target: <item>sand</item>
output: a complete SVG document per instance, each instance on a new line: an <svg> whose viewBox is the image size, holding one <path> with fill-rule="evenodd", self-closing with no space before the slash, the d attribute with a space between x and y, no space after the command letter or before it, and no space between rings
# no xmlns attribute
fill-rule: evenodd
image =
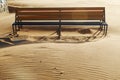
<svg viewBox="0 0 120 80"><path fill-rule="evenodd" d="M36 3L35 1L31 0L28 2L25 1L27 0L23 0L17 1L12 0L8 2L10 5L21 6L21 4L24 8L26 6L33 7L31 6L38 7L50 7L57 6L55 7L61 6L59 7L66 6L105 6L106 8L106 16L107 22L109 25L108 35L104 38L98 37L94 39L94 37L93 37L88 40L89 36L93 35L96 30L97 29L93 29L89 28L91 32L86 34L79 33L78 31L78 27L72 29L64 28L63 27L62 37L61 41L56 39L57 34L51 34L54 33L56 29L56 25L55 27L51 29L50 26L44 28L42 25L39 29L39 27L33 28L34 26L30 28L25 27L24 29L19 32L20 36L19 38L12 38L13 42L11 42L7 39L3 40L2 38L0 41L0 80L120 80L120 57L119 59L120 53L120 42L119 44L120 38L120 27L119 18L120 10L119 12L120 3L119 5L117 1L118 0L109 2L109 0L108 1L100 0L102 1L94 0L89 1L87 0L69 0L63 1L65 0L58 1L54 0L46 1L48 0L41 1L37 0L36 1L39 1ZM11 27L11 25L14 21L14 14L2 14L4 13L0 14L0 36L3 37L7 35L12 32ZM102 32L101 33L99 36L101 36Z"/></svg>

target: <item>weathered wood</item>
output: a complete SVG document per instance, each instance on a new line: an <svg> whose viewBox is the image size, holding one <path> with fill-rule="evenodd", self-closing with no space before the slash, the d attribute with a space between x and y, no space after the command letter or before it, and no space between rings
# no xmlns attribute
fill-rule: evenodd
<svg viewBox="0 0 120 80"><path fill-rule="evenodd" d="M59 19L64 20L101 20L105 21L104 18L105 20L104 16L105 18L104 14L105 16L104 10L106 9L103 7L88 7L72 8L66 8L62 7L64 8L16 8L16 16L17 16L16 20L20 19L21 20L55 20Z"/></svg>
<svg viewBox="0 0 120 80"><path fill-rule="evenodd" d="M43 15L37 15L39 16L35 15L31 15L27 16L23 15L24 16L19 16L19 17L15 19L20 20L59 20L59 16L57 15L52 16L54 15L50 16L52 15L49 16L48 14L47 16Z"/></svg>

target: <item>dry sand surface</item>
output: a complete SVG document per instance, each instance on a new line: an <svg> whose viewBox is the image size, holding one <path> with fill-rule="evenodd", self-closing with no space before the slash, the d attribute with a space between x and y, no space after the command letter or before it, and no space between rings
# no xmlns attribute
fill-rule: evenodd
<svg viewBox="0 0 120 80"><path fill-rule="evenodd" d="M29 28L26 27L18 33L21 35L17 38L12 38L13 42L11 42L7 37L5 40L1 39L0 42L0 80L120 80L120 50L119 52L120 46L120 29L119 16L120 12L119 10L120 6L119 1L101 0L68 0L59 0L61 1L53 0L29 0L29 2L26 2L26 0L22 0L18 1L14 0L9 0L9 5L26 7L52 7L57 6L55 7L72 6L105 6L106 8L106 16L107 22L109 25L108 35L104 38L100 38L99 36L101 36L102 32L100 34L95 40L94 37L93 37L89 39L89 36L93 35L93 33L97 30L95 29L88 29L87 34L82 34L78 32L82 29L77 30L78 27L73 29L69 29L65 27L63 30L62 35L63 36L61 40L57 40L55 37L58 35L54 34L56 26L55 27L51 29L50 26L45 27L45 29L42 25L40 28L36 27L37 28L32 28L36 26ZM0 16L0 37L3 37L8 35L8 33L11 33L11 25L14 21L14 14L5 13L1 13Z"/></svg>

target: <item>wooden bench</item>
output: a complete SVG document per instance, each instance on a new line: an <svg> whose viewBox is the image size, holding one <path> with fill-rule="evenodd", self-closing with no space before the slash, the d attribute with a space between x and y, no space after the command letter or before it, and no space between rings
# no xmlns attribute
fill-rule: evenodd
<svg viewBox="0 0 120 80"><path fill-rule="evenodd" d="M13 33L14 35L17 34L18 29L19 29L24 25L58 25L58 31L57 29L58 38L60 38L61 34L61 26L64 25L92 25L99 26L105 31L105 35L107 34L107 30L108 26L106 22L105 15L105 7L71 7L65 8L67 7L63 7L61 8L16 8L15 21L12 25ZM47 22L48 19L51 22ZM53 20L55 21L52 21ZM73 21L74 20L76 21Z"/></svg>

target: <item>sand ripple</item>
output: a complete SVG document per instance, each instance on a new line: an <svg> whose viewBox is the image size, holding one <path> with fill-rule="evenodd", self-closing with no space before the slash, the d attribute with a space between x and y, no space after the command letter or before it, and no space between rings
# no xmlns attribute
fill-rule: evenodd
<svg viewBox="0 0 120 80"><path fill-rule="evenodd" d="M65 46L64 46L61 44L59 44L59 46L55 44L46 43L46 45L42 44L34 44L14 47L3 49L1 49L0 53L0 78L3 80L42 80L119 80L115 75L110 73L110 72L105 66L109 65L107 64L101 65L102 62L98 61L98 63L94 63L88 59L87 59L85 55L81 54L81 50L79 53L75 51L74 50L75 54L72 52L72 47L71 50L65 50ZM79 47L76 47L78 50L79 52ZM14 49L17 51L12 51L12 49ZM71 46L70 44L69 47ZM89 53L88 55L90 56Z"/></svg>

